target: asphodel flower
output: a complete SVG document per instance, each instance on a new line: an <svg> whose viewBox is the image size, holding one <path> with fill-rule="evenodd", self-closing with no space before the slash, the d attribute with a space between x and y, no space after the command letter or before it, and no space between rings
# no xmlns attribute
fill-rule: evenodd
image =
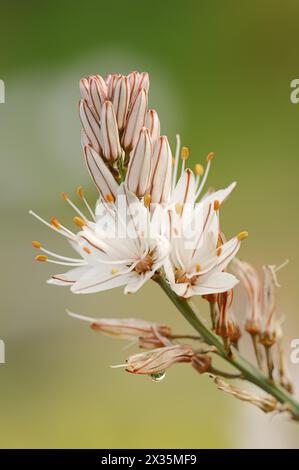
<svg viewBox="0 0 299 470"><path fill-rule="evenodd" d="M120 185L115 202L112 195L106 200L99 200L95 214L91 213L93 220L88 220L82 212L75 205L65 193L64 198L76 211L78 215L74 218L74 222L80 227L80 232L74 232L63 225L55 218L49 223L32 212L35 217L66 238L78 254L79 258L70 258L49 251L43 248L39 242L33 242L34 247L41 249L43 253L35 258L39 261L45 261L70 267L69 271L51 276L48 283L63 286L70 286L73 293L92 293L120 286L125 286L125 293L134 293L162 266L169 251L169 242L165 237L155 232L151 225L154 216L134 194L128 191L125 185Z"/></svg>
<svg viewBox="0 0 299 470"><path fill-rule="evenodd" d="M196 205L192 202L188 204L188 211L186 211L186 204L176 203L176 209L168 211L169 219L169 233L172 249L169 258L165 261L164 265L167 278L173 290L180 296L187 298L193 295L205 295L224 292L233 288L238 281L236 277L224 271L229 263L240 249L241 241L247 237L247 232L241 232L223 245L219 238L220 233L219 220L219 207L235 186L231 185L225 190L218 191L206 197ZM189 187L191 187L193 176L190 175Z"/></svg>
<svg viewBox="0 0 299 470"><path fill-rule="evenodd" d="M177 363L190 363L194 354L191 346L187 344L179 344L160 348L159 348L146 352L133 355L129 357L126 364L120 367L125 367L127 372L134 374L147 375L154 375L164 373L166 369Z"/></svg>
<svg viewBox="0 0 299 470"><path fill-rule="evenodd" d="M48 282L59 285L69 285L74 293L88 293L125 285L125 292L135 292L149 279L163 267L171 287L179 296L206 295L224 292L232 288L238 280L224 270L238 251L241 240L247 237L247 232L242 232L224 244L220 235L219 216L219 207L235 187L235 183L222 190L202 195L214 155L213 151L208 154L206 169L199 163L195 166L195 173L185 166L190 152L187 147L180 148L179 137L174 159L166 136L160 136L160 123L156 111L147 109L149 85L148 73L133 72L128 75L112 74L105 79L97 74L80 80L81 98L79 110L83 130L81 136L86 165L101 195L94 214L87 202L88 217L65 195L64 199L78 212L74 220L81 230L75 233L54 218L47 225L67 238L80 257L70 258L45 250L35 259L58 264L64 263L72 268L68 272L53 275ZM125 198L124 208L127 215L120 214L120 198ZM120 227L125 234L120 235ZM134 229L128 233L129 226Z"/></svg>

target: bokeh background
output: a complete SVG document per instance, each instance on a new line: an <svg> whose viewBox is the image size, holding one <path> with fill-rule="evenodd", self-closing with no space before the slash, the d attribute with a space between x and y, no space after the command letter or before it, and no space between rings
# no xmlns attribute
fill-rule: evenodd
<svg viewBox="0 0 299 470"><path fill-rule="evenodd" d="M151 76L150 104L159 111L163 130L174 144L176 132L180 132L183 144L190 146L192 164L203 159L210 150L217 154L208 182L219 188L237 179L238 187L223 209L222 219L226 233L231 235L245 228L251 237L243 244L241 256L259 265L290 259L290 264L280 275L281 284L279 310L285 317L286 351L290 354L290 339L299 337L298 236L299 106L290 103L290 81L299 77L298 46L299 1L253 0L249 1L193 0L105 2L101 0L59 0L33 1L1 0L0 57L0 77L6 83L6 103L0 105L1 208L1 301L0 336L6 343L6 365L0 365L0 447L126 447L213 448L242 447L299 447L299 427L283 418L271 418L217 390L208 377L197 375L190 367L179 365L168 372L164 381L158 384L108 367L122 362L132 350L124 350L123 344L97 335L84 324L66 316L65 308L96 316L135 316L170 323L178 332L191 330L155 285L149 284L137 295L125 297L120 289L96 295L74 296L67 289L46 285L45 281L52 271L50 265L33 263L34 251L30 245L31 239L37 239L58 251L63 249L63 241L28 216L30 207L47 218L56 215L67 223L72 215L61 199L60 191L72 192L77 185L82 184L94 202L96 195L84 166L80 147L77 108L79 78L92 73L127 72L135 69L149 71ZM291 367L299 391L299 365ZM198 301L203 313L206 305Z"/></svg>

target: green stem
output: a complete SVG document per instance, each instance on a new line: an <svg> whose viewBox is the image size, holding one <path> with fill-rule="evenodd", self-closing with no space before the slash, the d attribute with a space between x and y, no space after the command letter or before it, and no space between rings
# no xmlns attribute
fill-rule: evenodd
<svg viewBox="0 0 299 470"><path fill-rule="evenodd" d="M244 378L262 389L277 399L282 404L286 405L287 409L292 413L294 419L299 420L299 403L296 402L290 394L279 385L272 382L257 368L240 355L238 351L234 350L232 355L228 355L220 338L216 335L204 325L195 313L188 301L176 295L164 278L158 274L155 278L155 280L186 319L205 340L207 344L215 346L218 350L218 354L241 372Z"/></svg>

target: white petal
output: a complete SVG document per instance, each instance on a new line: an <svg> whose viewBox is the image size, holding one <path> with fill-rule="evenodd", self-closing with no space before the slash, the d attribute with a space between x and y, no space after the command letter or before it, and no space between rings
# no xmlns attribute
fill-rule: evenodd
<svg viewBox="0 0 299 470"><path fill-rule="evenodd" d="M64 273L60 274L56 274L52 276L51 277L46 283L51 284L63 286L70 286L76 282L84 275L88 272L89 269L88 266L83 266L85 267L80 267L72 269Z"/></svg>
<svg viewBox="0 0 299 470"><path fill-rule="evenodd" d="M71 290L75 293L85 294L90 293L94 293L102 291L107 290L127 284L128 280L130 277L131 273L125 274L111 274L111 268L108 272L105 266L105 271L99 266L90 269L79 281L72 285Z"/></svg>
<svg viewBox="0 0 299 470"><path fill-rule="evenodd" d="M216 293L220 293L225 292L231 289L239 282L237 278L233 275L229 273L223 272L215 272L209 276L203 281L200 279L199 283L192 287L192 291L191 295L204 295Z"/></svg>

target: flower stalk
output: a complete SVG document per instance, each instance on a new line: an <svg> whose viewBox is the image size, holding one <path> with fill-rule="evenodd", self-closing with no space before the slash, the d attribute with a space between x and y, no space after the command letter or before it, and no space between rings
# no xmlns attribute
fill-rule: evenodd
<svg viewBox="0 0 299 470"><path fill-rule="evenodd" d="M171 289L169 285L161 275L157 275L154 279L160 286L172 302L184 317L204 339L208 345L212 345L216 347L218 355L228 362L233 366L240 371L243 377L277 399L277 401L284 405L286 411L290 412L294 420L299 421L299 404L284 388L268 379L261 371L246 360L235 348L229 356L220 338L212 331L207 328L199 318L195 312L193 307L190 302L178 296Z"/></svg>

